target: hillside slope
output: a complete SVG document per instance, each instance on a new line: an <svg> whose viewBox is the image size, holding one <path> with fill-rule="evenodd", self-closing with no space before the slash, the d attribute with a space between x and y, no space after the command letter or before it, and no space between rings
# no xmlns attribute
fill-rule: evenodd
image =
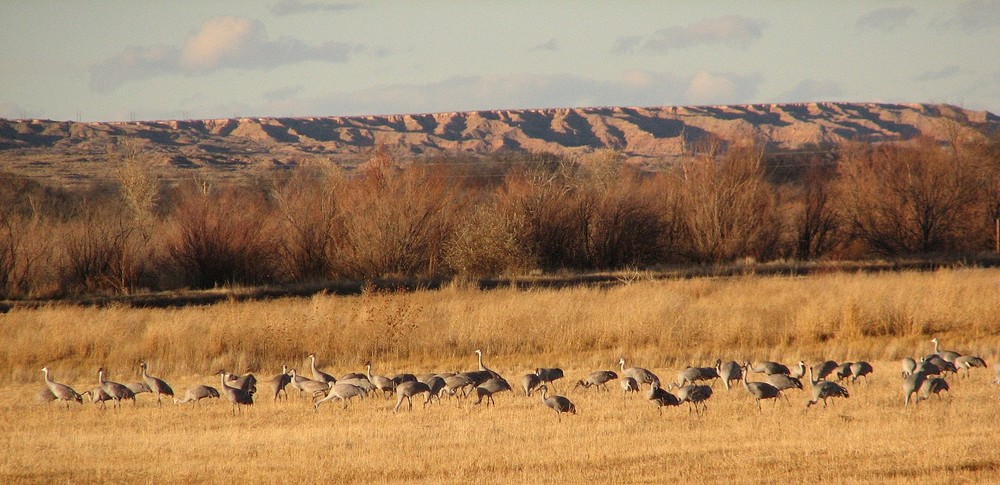
<svg viewBox="0 0 1000 485"><path fill-rule="evenodd" d="M997 115L938 104L807 103L799 104L631 108L627 107L508 110L402 115L298 118L254 118L116 123L36 120L0 120L0 162L3 170L28 175L76 180L106 176L108 155L116 141L128 138L139 140L149 158L165 175L180 175L191 171L228 173L284 167L320 157L349 167L364 157L376 143L387 146L399 157L466 154L484 155L507 151L572 155L610 148L620 150L631 163L648 166L667 162L710 135L731 143L752 139L767 142L773 149L790 150L851 140L880 141L906 141L922 135L942 140L995 132L1000 125Z"/></svg>

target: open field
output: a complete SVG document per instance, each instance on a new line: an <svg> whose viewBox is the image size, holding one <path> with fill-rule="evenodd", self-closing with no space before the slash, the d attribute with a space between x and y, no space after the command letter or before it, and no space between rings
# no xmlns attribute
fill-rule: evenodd
<svg viewBox="0 0 1000 485"><path fill-rule="evenodd" d="M944 348L979 355L994 365L1000 336L1000 270L961 269L925 272L641 281L613 289L511 290L478 291L456 287L434 292L316 297L171 309L87 308L56 306L11 312L0 318L0 366L8 371L0 379L0 482L258 482L325 481L329 482L656 483L678 480L701 482L990 482L1000 470L995 438L1000 430L1000 400L991 369L974 369L970 378L950 378L951 394L903 410L898 358L931 353L930 336L939 336ZM116 410L74 405L68 410L33 402L42 385L40 367L50 366L56 379L83 391L96 384L96 367L104 365L118 382L138 381L137 362L148 359L151 373L167 379L178 393L196 383L218 387L218 369L251 370L264 380L277 373L283 363L307 373L307 353L316 352L324 369L335 375L361 370L368 359L380 374L474 369L476 348L484 349L486 364L512 381L537 366L563 366L568 376L556 385L577 404L579 415L558 419L538 399L505 392L490 409L457 399L393 415L390 402L377 397L351 403L347 409L325 405L316 413L304 398L274 404L261 393L255 406L234 417L228 402L157 406L148 393ZM852 397L807 409L804 391L787 391L788 400L764 403L760 413L742 387L728 393L719 382L703 416L689 413L685 407L664 409L662 415L643 397L569 388L572 381L595 369L613 369L622 355L632 364L650 368L667 383L686 365L708 365L716 358L815 362L822 359L872 361L876 371L869 384L847 385Z"/></svg>

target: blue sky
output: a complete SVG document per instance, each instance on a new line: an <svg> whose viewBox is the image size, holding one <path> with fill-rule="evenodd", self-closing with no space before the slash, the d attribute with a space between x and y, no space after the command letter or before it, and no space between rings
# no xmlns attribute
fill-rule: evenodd
<svg viewBox="0 0 1000 485"><path fill-rule="evenodd" d="M6 0L0 8L0 117L98 121L231 117L359 115L556 107L771 103L813 101L942 102L1000 114L1000 1L976 0L948 2L854 1L821 2L753 1L726 2L682 1L424 1L326 2L306 0L178 2Z"/></svg>

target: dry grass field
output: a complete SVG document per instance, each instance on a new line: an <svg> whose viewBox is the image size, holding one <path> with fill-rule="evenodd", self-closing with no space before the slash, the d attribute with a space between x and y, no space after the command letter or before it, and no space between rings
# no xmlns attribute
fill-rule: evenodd
<svg viewBox="0 0 1000 485"><path fill-rule="evenodd" d="M13 311L0 318L0 366L7 371L0 378L0 483L156 482L301 482L536 483L791 482L876 483L994 482L1000 469L996 437L1000 428L1000 400L991 369L975 369L969 378L950 377L951 393L904 410L898 359L932 352L931 336L939 337L944 348L979 355L994 365L1000 336L1000 270L957 269L925 272L641 281L609 289L511 290L481 291L458 287L432 292L331 296L168 309L50 307ZM580 414L559 419L534 396L503 393L489 409L466 400L449 400L392 414L392 403L379 397L313 409L306 398L274 403L261 392L255 405L234 416L228 401L158 407L149 393L119 409L35 403L35 393L43 386L40 367L49 366L55 379L82 391L95 385L97 366L106 366L113 381L138 381L138 361L149 360L151 374L167 379L179 394L194 383L218 386L217 370L252 371L264 380L277 373L283 363L308 373L308 353L317 353L323 369L335 375L361 370L368 359L379 373L473 370L476 348L484 349L486 365L514 381L536 366L563 367L568 375L557 388L576 403ZM717 358L740 360L870 360L876 369L869 384L847 385L852 397L806 409L807 393L793 389L777 402L765 402L761 413L741 386L727 392L719 382L704 414L692 414L685 406L658 411L641 395L624 396L617 390L571 389L572 382L595 369L616 369L619 356L670 381L685 365L709 365Z"/></svg>

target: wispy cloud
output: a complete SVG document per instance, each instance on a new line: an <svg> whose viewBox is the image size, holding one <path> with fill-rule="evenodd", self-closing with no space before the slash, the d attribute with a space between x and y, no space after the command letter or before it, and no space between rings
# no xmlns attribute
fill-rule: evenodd
<svg viewBox="0 0 1000 485"><path fill-rule="evenodd" d="M662 54L674 49L680 49L703 45L725 44L734 47L745 46L759 39L762 35L766 21L734 15L727 15L722 17L707 19L682 27L669 27L645 36L628 36L617 39L612 51L629 53L637 51L656 54Z"/></svg>
<svg viewBox="0 0 1000 485"><path fill-rule="evenodd" d="M945 20L943 25L950 26L956 26L964 30L971 31L975 31L1000 28L1000 6L996 1L986 0L970 0L961 3L956 6L954 14L951 18Z"/></svg>
<svg viewBox="0 0 1000 485"><path fill-rule="evenodd" d="M99 64L92 66L90 84L92 89L99 92L110 92L127 82L140 80L167 74L203 74L223 69L269 69L283 65L307 61L344 62L353 54L363 51L364 47L333 41L312 46L292 37L269 38L264 25L260 21L244 17L223 16L209 19L180 45L133 46Z"/></svg>
<svg viewBox="0 0 1000 485"><path fill-rule="evenodd" d="M272 5L269 10L273 15L278 16L326 12L338 12L351 10L359 6L354 3L339 3L317 2L305 2L297 0L282 0Z"/></svg>
<svg viewBox="0 0 1000 485"><path fill-rule="evenodd" d="M323 114L332 115L390 114L472 110L601 106L659 106L663 105L747 103L755 99L761 79L758 74L743 76L727 73L700 72L690 76L680 76L670 73L631 69L612 80L598 80L572 75L458 76L427 84L404 84L374 87L360 91L335 92L319 97L271 100L265 108L269 112L295 113L300 116Z"/></svg>
<svg viewBox="0 0 1000 485"><path fill-rule="evenodd" d="M916 15L916 8L909 6L902 6L898 7L886 7L875 10L863 16L856 21L856 27L863 30L875 30L887 33L904 26L909 19Z"/></svg>
<svg viewBox="0 0 1000 485"><path fill-rule="evenodd" d="M913 79L920 82L941 80L953 77L960 73L960 68L955 65L948 65L938 70L926 71L915 77Z"/></svg>

